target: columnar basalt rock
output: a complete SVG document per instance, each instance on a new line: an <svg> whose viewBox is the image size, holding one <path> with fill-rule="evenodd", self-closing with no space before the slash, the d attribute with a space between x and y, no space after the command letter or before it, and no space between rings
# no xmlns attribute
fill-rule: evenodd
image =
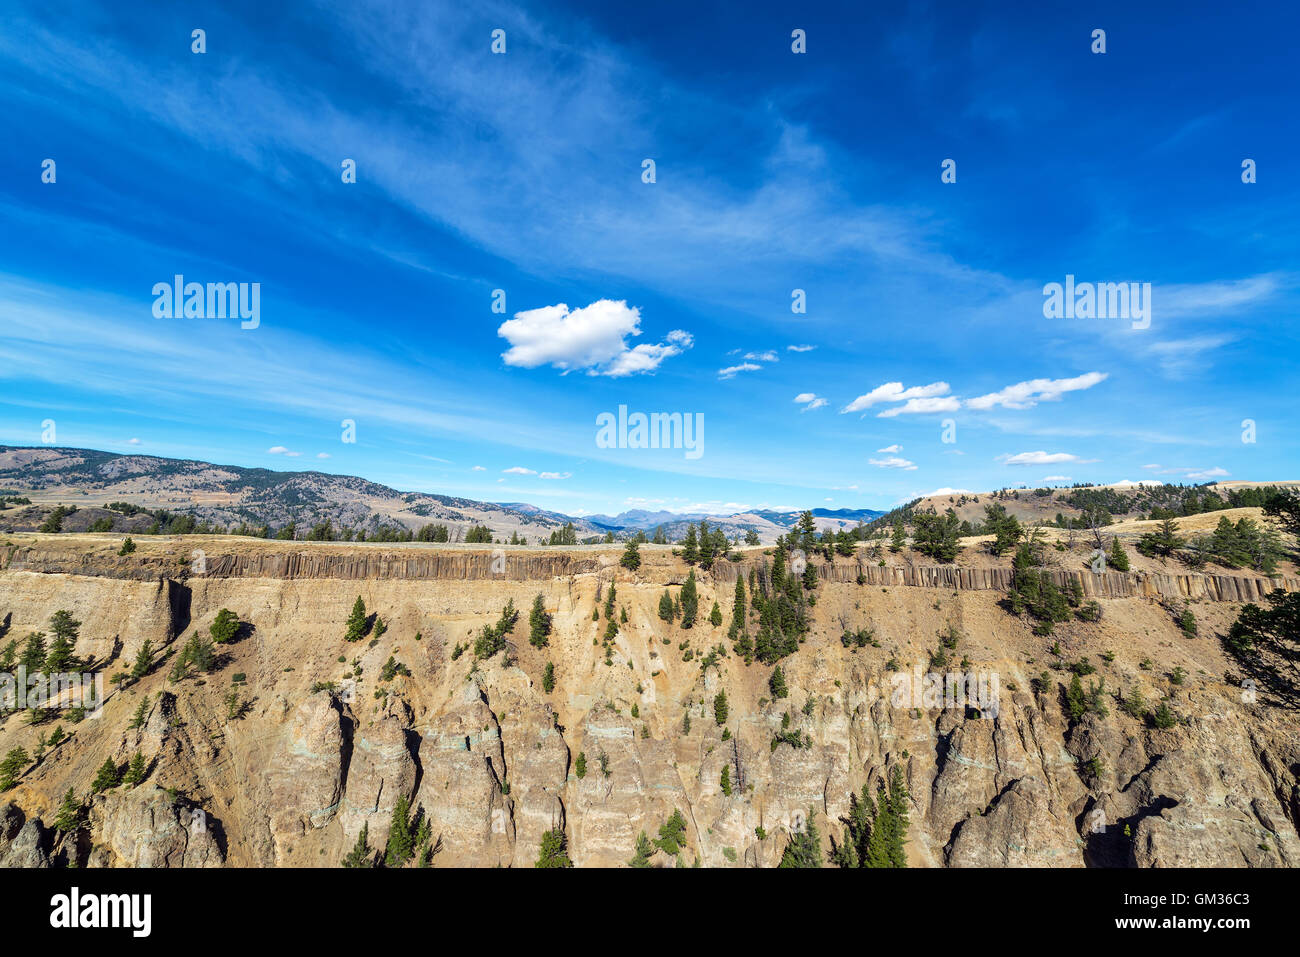
<svg viewBox="0 0 1300 957"><path fill-rule="evenodd" d="M606 554L500 549L481 551L436 548L354 552L322 550L205 554L202 572L178 565L176 560L157 556L112 560L43 542L39 548L16 548L0 558L0 569L48 574L82 575L144 581L162 580L160 600L176 601L172 591L184 584L171 579L224 578L468 581L542 581L585 575L632 578L614 567L615 560ZM1300 577L1247 574L1177 574L1049 569L1045 573L1061 588L1077 581L1085 598L1177 598L1233 602L1258 601L1275 589L1300 591ZM1007 591L1012 586L1013 572L1009 567L965 567L958 565L885 565L840 560L832 563L813 562L821 581L891 587ZM733 584L738 576L747 576L756 561L747 557L738 561L716 561L707 574L719 585ZM641 579L679 585L683 576L675 565L644 566Z"/></svg>

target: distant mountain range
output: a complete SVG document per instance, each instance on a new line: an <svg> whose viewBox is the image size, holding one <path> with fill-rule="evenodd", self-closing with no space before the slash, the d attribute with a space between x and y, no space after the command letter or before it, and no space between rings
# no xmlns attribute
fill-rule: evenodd
<svg viewBox="0 0 1300 957"><path fill-rule="evenodd" d="M117 531L141 531L154 521L149 515L122 516L121 511L104 508L110 503L125 503L145 509L188 515L219 526L268 525L275 530L295 522L300 538L314 524L329 520L334 528L364 529L369 534L387 526L415 531L428 524L447 524L454 542L475 524L488 527L499 540L516 534L533 543L571 521L581 538L613 532L618 536L662 527L671 541L681 538L688 524L705 518L734 538L753 530L768 544L798 520L799 511L760 510L719 516L633 509L616 515L571 516L525 503L493 503L436 494L400 491L362 478L311 471L291 472L211 464L207 462L69 448L0 446L0 494L29 497L33 504L0 510L0 530L14 531L37 527L54 504L77 506L78 512L68 517L64 529L77 532L107 519ZM872 520L884 513L866 509L813 509L819 527L841 528Z"/></svg>

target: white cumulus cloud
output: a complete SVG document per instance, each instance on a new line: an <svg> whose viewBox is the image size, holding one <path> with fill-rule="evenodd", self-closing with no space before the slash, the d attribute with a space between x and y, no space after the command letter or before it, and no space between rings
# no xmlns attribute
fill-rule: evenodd
<svg viewBox="0 0 1300 957"><path fill-rule="evenodd" d="M507 365L530 368L548 365L566 372L584 370L587 374L617 377L654 371L665 359L679 354L694 344L691 334L682 330L672 330L661 344L644 343L628 348L626 338L640 334L640 310L623 302L603 299L573 310L563 303L520 312L498 328L498 335L510 342L510 348L501 356Z"/></svg>

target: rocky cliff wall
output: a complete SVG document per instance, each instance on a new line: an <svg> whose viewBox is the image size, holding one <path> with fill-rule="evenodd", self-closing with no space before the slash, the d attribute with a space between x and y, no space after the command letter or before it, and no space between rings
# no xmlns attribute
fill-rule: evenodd
<svg viewBox="0 0 1300 957"><path fill-rule="evenodd" d="M267 550L248 553L203 552L201 565L195 549L183 556L185 563L169 555L115 558L102 554L28 547L10 549L0 560L0 569L51 574L82 575L143 581L164 578L231 578L450 581L541 581L610 572L617 564L618 553L574 552L499 549L476 551L461 549L351 550ZM1087 598L1123 598L1188 599L1245 603L1258 601L1275 589L1300 591L1300 578L1283 576L1109 571L1099 574L1081 570L1050 568L1047 573L1061 588L1076 580ZM1008 567L965 567L958 565L880 565L838 560L835 564L815 563L822 581L955 590L1009 591L1014 572ZM680 584L686 567L661 553L641 568L641 578ZM710 571L698 573L722 584L733 584L738 575L748 575L761 559L716 562Z"/></svg>

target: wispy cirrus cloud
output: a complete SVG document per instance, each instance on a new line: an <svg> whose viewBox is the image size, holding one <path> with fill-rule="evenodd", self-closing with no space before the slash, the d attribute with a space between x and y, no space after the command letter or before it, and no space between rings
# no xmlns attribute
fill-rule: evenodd
<svg viewBox="0 0 1300 957"><path fill-rule="evenodd" d="M919 467L916 464L904 458L896 456L892 456L882 459L869 459L869 464L878 468L906 470L906 471L915 470Z"/></svg>
<svg viewBox="0 0 1300 957"><path fill-rule="evenodd" d="M905 388L901 382L890 382L882 384L869 392L857 397L839 411L843 414L862 411L878 404L900 402L944 396L951 391L948 383L940 381L928 385Z"/></svg>
<svg viewBox="0 0 1300 957"><path fill-rule="evenodd" d="M1107 379L1108 373L1090 372L1076 377L1056 379L1038 378L1017 383L998 391L967 400L965 404L968 408L980 410L1001 406L1010 409L1029 409L1041 402L1059 400L1064 393L1089 389Z"/></svg>
<svg viewBox="0 0 1300 957"><path fill-rule="evenodd" d="M1071 453L1059 452L1049 453L1042 450L1018 453L1001 457L1004 464L1016 466L1043 465L1066 463L1084 463L1097 461L1093 459L1086 459Z"/></svg>
<svg viewBox="0 0 1300 957"><path fill-rule="evenodd" d="M1162 475L1176 476L1190 480L1199 481L1228 477L1231 473L1222 467L1163 467L1157 464L1142 465L1142 469L1150 470Z"/></svg>

